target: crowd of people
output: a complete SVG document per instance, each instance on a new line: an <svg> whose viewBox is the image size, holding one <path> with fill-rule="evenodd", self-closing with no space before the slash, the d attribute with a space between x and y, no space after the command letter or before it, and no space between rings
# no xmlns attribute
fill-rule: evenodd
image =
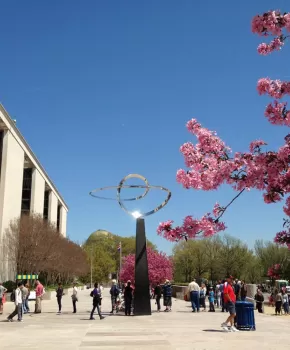
<svg viewBox="0 0 290 350"><path fill-rule="evenodd" d="M131 316L133 308L134 292L134 287L129 279L124 285L118 286L117 281L113 279L112 284L110 291L112 308L110 313L113 314L113 313L123 309L122 306L122 300L124 303L124 308L125 316ZM164 312L170 312L172 305L172 287L169 280L165 280L164 284L157 283L153 290L153 293L151 293L151 286L149 289L148 293L155 299L155 303L157 307L157 312L161 312L161 299L163 295Z"/></svg>
<svg viewBox="0 0 290 350"><path fill-rule="evenodd" d="M8 316L7 320L11 323L16 315L18 322L23 322L23 315L29 313L30 313L30 303L29 299L31 292L31 288L29 284L19 281L15 290L11 293L10 300L14 303L15 307L12 313ZM45 289L39 280L36 280L34 286L35 298L34 313L38 314L42 312L42 303L43 297L45 293ZM56 289L56 296L58 307L58 314L62 313L62 299L64 292L61 282ZM71 296L72 300L73 313L77 312L76 304L78 300L78 289L76 283L73 283L72 294ZM3 307L5 299L5 293L7 293L7 289L0 282L0 314L4 313L3 312Z"/></svg>
<svg viewBox="0 0 290 350"><path fill-rule="evenodd" d="M30 293L31 293L29 284L21 281L17 283L17 287L12 293L10 299L14 302L15 306L14 311L8 316L7 320L11 323L16 315L19 323L23 321L23 314L30 313L30 308L29 301ZM41 306L42 298L44 294L44 289L42 284L36 279L35 286L35 313L41 313ZM0 305L1 315L3 312L3 300L7 291L7 289L3 287L2 283L0 283Z"/></svg>
<svg viewBox="0 0 290 350"><path fill-rule="evenodd" d="M224 300L224 286L227 280L218 281L215 285L210 285L203 282L199 285L195 279L188 285L189 298L192 304L192 312L199 312L201 308L202 311L206 311L206 298L208 298L209 306L209 312L215 312L215 307L220 308L222 312L227 311L227 306ZM232 279L231 284L237 301L244 301L247 296L247 287L246 282Z"/></svg>
<svg viewBox="0 0 290 350"><path fill-rule="evenodd" d="M222 281L218 281L215 285L207 285L202 282L200 286L195 279L188 285L188 290L189 296L191 303L192 308L192 312L206 311L206 298L208 298L209 308L208 312L215 312L215 307L220 308L222 312L226 311L230 314L226 321L221 325L224 330L227 331L237 332L238 330L235 326L236 311L235 307L236 301L244 301L247 296L247 284L243 281L235 280L232 276L228 275L226 279Z"/></svg>
<svg viewBox="0 0 290 350"><path fill-rule="evenodd" d="M207 310L207 302L209 306L208 312L215 312L217 307L223 312L229 312L229 316L226 321L222 324L223 329L229 331L238 331L235 326L236 310L235 302L246 300L247 294L247 286L244 281L234 280L233 276L228 275L226 279L211 285L203 282L199 285L195 279L188 285L188 297L190 300L193 313ZM134 288L130 280L125 284L119 286L116 280L112 280L110 291L112 309L110 313L118 312L119 310L124 311L125 316L130 316L133 312ZM30 312L29 298L30 294L30 286L26 283L18 282L16 290L12 294L11 299L14 300L15 308L13 312L6 318L10 323L16 315L20 323L23 319L23 315ZM153 294L150 287L149 293L155 300L158 312L161 312L161 298L163 297L164 312L170 312L172 309L172 287L169 280L165 280L163 284L157 283L153 289ZM289 297L284 287L279 291L276 287L270 297L270 304L275 307L275 315L282 314L282 309L287 316L289 313ZM94 321L94 314L96 310L101 320L104 319L101 312L102 296L103 288L102 284L95 283L94 288L90 294L93 301L93 307L89 318ZM42 309L42 300L45 293L43 285L37 280L35 283L35 306L34 313L41 313ZM256 304L256 308L259 313L263 313L264 296L259 285L254 298ZM58 314L62 313L62 298L64 294L64 290L60 282L56 290L56 296L58 308ZM76 283L74 283L71 296L73 313L77 313L78 291ZM3 306L7 290L0 282L0 314L3 314Z"/></svg>
<svg viewBox="0 0 290 350"><path fill-rule="evenodd" d="M288 295L285 287L283 287L279 290L278 288L274 288L274 289L270 296L269 301L272 306L275 307L275 314L278 315L282 315L282 313L283 311L285 315L289 315L289 295ZM258 308L259 312L262 312L259 310Z"/></svg>

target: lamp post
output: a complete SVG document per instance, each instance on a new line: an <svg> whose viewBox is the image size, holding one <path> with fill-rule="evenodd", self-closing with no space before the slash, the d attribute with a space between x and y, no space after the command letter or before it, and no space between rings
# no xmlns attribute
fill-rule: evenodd
<svg viewBox="0 0 290 350"><path fill-rule="evenodd" d="M91 252L90 261L91 259L90 263L91 261L90 268L90 286L92 289L93 285L93 247L91 247Z"/></svg>

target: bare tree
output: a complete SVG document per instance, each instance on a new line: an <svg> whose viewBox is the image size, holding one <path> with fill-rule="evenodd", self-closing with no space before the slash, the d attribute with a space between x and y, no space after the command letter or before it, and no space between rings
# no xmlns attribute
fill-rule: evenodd
<svg viewBox="0 0 290 350"><path fill-rule="evenodd" d="M29 215L25 215L18 219L12 221L5 233L5 245L10 261L14 262L17 268L17 272L23 274L37 273L42 275L47 283L62 280L69 280L79 275L86 274L88 270L88 266L85 253L80 246L71 241L60 234L54 225L45 220L40 215L34 214Z"/></svg>

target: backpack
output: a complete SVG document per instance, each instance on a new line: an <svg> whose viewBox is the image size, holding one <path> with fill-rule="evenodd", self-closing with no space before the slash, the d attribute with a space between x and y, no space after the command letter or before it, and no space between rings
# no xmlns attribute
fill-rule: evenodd
<svg viewBox="0 0 290 350"><path fill-rule="evenodd" d="M13 290L10 296L10 300L11 302L15 302L15 290Z"/></svg>
<svg viewBox="0 0 290 350"><path fill-rule="evenodd" d="M120 292L118 288L116 287L115 287L113 292L115 297L117 297L118 296Z"/></svg>

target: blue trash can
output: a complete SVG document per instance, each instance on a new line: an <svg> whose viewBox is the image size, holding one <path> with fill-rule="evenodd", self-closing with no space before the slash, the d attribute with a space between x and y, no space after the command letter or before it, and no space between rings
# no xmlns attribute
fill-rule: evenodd
<svg viewBox="0 0 290 350"><path fill-rule="evenodd" d="M254 304L249 302L243 301L237 301L235 305L236 307L236 321L237 329L242 330L252 330L252 331L256 330L255 324L254 311Z"/></svg>

